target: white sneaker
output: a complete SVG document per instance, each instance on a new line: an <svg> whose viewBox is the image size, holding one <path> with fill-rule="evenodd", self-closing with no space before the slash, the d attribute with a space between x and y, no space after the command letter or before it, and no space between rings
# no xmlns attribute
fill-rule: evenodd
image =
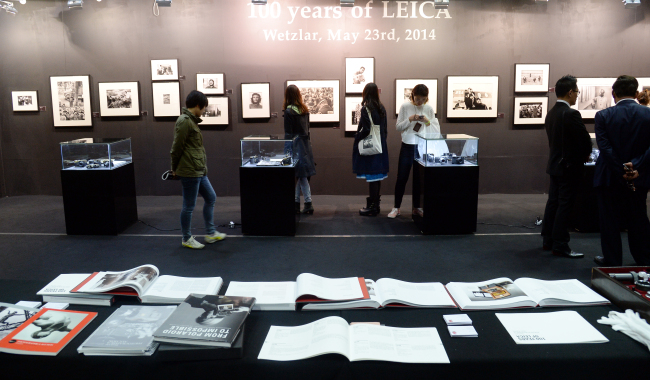
<svg viewBox="0 0 650 380"><path fill-rule="evenodd" d="M389 218L396 218L396 217L401 215L400 210L399 208L393 208L391 212L388 215Z"/></svg>
<svg viewBox="0 0 650 380"><path fill-rule="evenodd" d="M205 243L211 244L221 240L225 239L227 235L225 233L221 233L217 231L210 235L205 235L204 238Z"/></svg>
<svg viewBox="0 0 650 380"><path fill-rule="evenodd" d="M205 247L206 246L202 244L195 240L193 236L186 241L182 241L182 246L193 249L201 249Z"/></svg>

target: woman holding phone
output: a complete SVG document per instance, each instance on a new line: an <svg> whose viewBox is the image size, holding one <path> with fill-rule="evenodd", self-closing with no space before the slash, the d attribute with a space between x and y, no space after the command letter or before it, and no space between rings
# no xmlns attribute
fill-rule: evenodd
<svg viewBox="0 0 650 380"><path fill-rule="evenodd" d="M440 126L435 116L435 112L431 106L427 104L428 100L429 89L424 84L418 84L413 89L410 96L410 101L404 102L400 108L396 125L396 129L401 132L402 141L398 164L398 170L395 191L395 196L394 207L388 215L389 218L395 218L401 214L400 209L405 189L414 160L417 147L417 140L415 134L426 125L429 133L440 133ZM421 212L419 204L419 194L414 190L413 199L413 213ZM419 189L419 176L416 171L414 174L414 189Z"/></svg>

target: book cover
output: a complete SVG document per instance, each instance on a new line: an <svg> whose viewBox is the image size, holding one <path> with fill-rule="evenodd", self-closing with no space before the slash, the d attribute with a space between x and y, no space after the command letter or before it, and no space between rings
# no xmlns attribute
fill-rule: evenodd
<svg viewBox="0 0 650 380"><path fill-rule="evenodd" d="M230 347L254 304L256 299L252 297L244 297L209 295L192 294L186 298L163 324L153 335L155 341L161 342L208 345L224 347Z"/></svg>
<svg viewBox="0 0 650 380"><path fill-rule="evenodd" d="M37 308L41 306L42 302L20 301L16 305L20 307L13 307L14 305L7 304L7 306L0 306L0 339L1 339L8 335L38 312Z"/></svg>
<svg viewBox="0 0 650 380"><path fill-rule="evenodd" d="M65 310L59 310L43 309L0 341L0 352L33 355L56 355L91 321L96 317L97 313L93 312L85 312Z"/></svg>

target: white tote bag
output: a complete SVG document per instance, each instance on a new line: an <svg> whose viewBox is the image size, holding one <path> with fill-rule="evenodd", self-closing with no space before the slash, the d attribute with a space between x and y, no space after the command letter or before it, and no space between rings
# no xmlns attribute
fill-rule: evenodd
<svg viewBox="0 0 650 380"><path fill-rule="evenodd" d="M368 136L362 140L358 142L358 147L360 155L366 156L378 154L382 153L381 137L380 130L380 126L375 124L373 120L370 112L367 107L364 107L369 117L371 125L370 132Z"/></svg>

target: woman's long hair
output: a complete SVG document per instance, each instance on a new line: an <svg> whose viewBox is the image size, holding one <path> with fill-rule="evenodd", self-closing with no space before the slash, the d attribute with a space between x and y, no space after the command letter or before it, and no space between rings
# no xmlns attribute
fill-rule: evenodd
<svg viewBox="0 0 650 380"><path fill-rule="evenodd" d="M309 109L304 103L300 91L298 87L294 85L289 85L285 90L285 95L284 99L283 108L286 110L288 106L296 106L301 114L309 113Z"/></svg>
<svg viewBox="0 0 650 380"><path fill-rule="evenodd" d="M378 88L376 84L370 81L364 88L362 94L362 106L368 107L370 111L377 110L381 118L385 118L385 110L379 98L379 93Z"/></svg>

